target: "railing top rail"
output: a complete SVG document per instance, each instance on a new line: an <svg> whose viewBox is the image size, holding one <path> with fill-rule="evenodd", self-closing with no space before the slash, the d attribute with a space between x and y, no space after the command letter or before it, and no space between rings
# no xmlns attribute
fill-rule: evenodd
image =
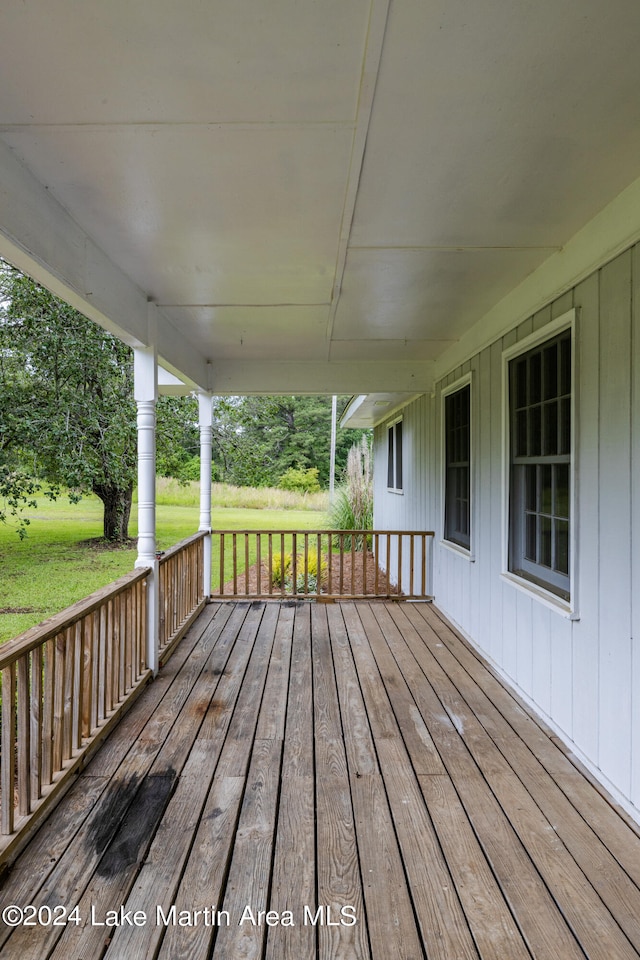
<svg viewBox="0 0 640 960"><path fill-rule="evenodd" d="M161 565L166 562L185 548L193 543L197 542L207 536L209 532L208 530L201 530L177 543L162 553L159 560L159 564Z"/></svg>
<svg viewBox="0 0 640 960"><path fill-rule="evenodd" d="M80 600L15 638L4 643L0 648L0 670L9 666L24 655L58 634L98 608L105 602L123 592L133 584L148 577L151 568L137 568L112 583L96 591L89 596Z"/></svg>
<svg viewBox="0 0 640 960"><path fill-rule="evenodd" d="M435 536L435 531L411 530L361 529L306 529L294 528L272 529L219 529L213 528L212 535L230 535L265 534L307 534L311 536L324 535L379 535L402 535Z"/></svg>

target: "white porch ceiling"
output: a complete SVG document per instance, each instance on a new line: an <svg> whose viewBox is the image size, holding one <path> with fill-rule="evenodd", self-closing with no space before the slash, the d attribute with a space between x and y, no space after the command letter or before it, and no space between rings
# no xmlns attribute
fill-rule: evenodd
<svg viewBox="0 0 640 960"><path fill-rule="evenodd" d="M136 0L26 0L0 8L0 251L132 343L148 340L146 300L156 303L160 358L168 369L195 384L221 392L416 392L430 387L433 364L483 316L640 174L640 5L634 0L524 0L269 0Z"/></svg>

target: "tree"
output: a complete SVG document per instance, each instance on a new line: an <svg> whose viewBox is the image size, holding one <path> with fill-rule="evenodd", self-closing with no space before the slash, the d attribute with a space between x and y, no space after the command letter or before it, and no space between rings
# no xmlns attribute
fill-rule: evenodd
<svg viewBox="0 0 640 960"><path fill-rule="evenodd" d="M65 485L76 496L89 491L97 495L104 505L103 537L111 541L126 541L137 465L136 407L133 397L133 366L131 349L52 294L8 265L0 262L0 444L6 476L18 492L22 482L22 504L29 496L26 478L46 479L55 489ZM159 445L168 449L183 426L175 403L159 404Z"/></svg>

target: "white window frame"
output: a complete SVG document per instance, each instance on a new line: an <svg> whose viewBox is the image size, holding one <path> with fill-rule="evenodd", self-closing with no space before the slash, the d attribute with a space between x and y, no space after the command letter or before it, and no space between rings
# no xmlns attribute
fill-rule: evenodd
<svg viewBox="0 0 640 960"><path fill-rule="evenodd" d="M578 619L578 560L577 469L577 442L578 410L576 332L577 311L572 309L502 352L502 551L501 578L518 589L537 599L546 606L572 619ZM571 331L571 429L569 485L570 498L569 555L569 600L564 599L542 585L519 575L509 569L510 523L511 435L511 420L509 374L510 363L519 356L553 339L567 329Z"/></svg>
<svg viewBox="0 0 640 960"><path fill-rule="evenodd" d="M401 439L400 445L397 442L397 426L403 424L403 417L399 416L387 424L387 491L396 494L403 494L404 490L404 430L401 425L400 435ZM401 484L397 485L398 475L398 449L400 464ZM390 458L390 437L392 437L393 447L393 453ZM392 475L393 479L393 484L388 483Z"/></svg>
<svg viewBox="0 0 640 960"><path fill-rule="evenodd" d="M440 390L441 458L441 499L440 522L440 545L447 548L471 561L475 560L474 547L475 538L474 534L475 470L475 448L474 383L473 370ZM446 454L446 397L458 392L468 386L470 391L469 432L469 506L470 542L468 548L451 540L446 539L445 528L446 493L446 475L447 471Z"/></svg>

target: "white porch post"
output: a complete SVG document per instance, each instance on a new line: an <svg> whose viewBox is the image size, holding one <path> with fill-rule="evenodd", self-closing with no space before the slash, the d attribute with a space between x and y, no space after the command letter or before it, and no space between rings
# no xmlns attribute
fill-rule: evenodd
<svg viewBox="0 0 640 960"><path fill-rule="evenodd" d="M198 394L199 412L200 444L200 518L199 531L209 531L204 539L203 595L208 598L211 594L212 562L211 509L212 446L213 399L211 394L201 392Z"/></svg>
<svg viewBox="0 0 640 960"><path fill-rule="evenodd" d="M134 348L134 393L137 406L138 452L138 552L135 567L151 567L151 573L147 581L147 664L155 676L158 670L159 654L159 614L158 561L156 555L156 412L157 390L157 356L154 336L150 347Z"/></svg>

